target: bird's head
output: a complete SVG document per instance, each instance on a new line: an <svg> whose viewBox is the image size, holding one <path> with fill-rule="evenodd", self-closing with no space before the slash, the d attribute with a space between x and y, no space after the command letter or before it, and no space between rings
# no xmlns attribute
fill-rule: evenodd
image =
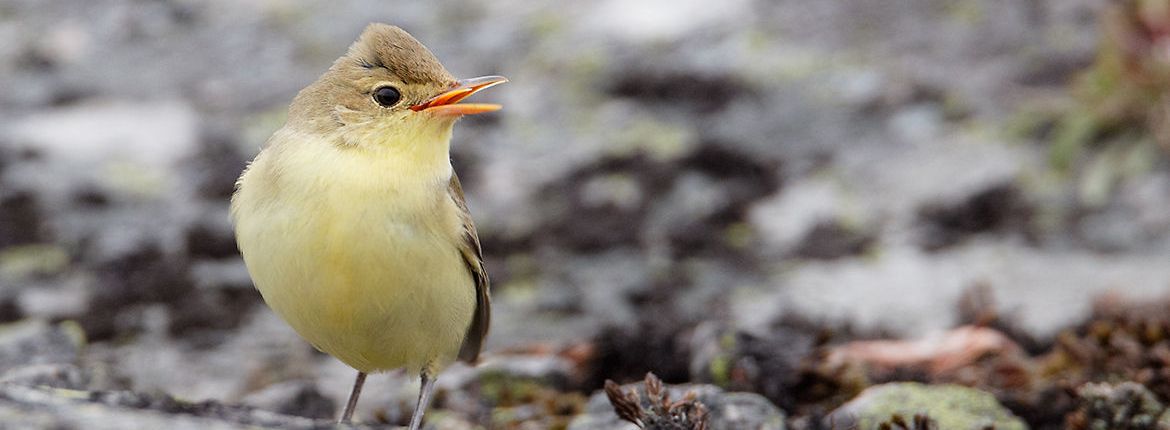
<svg viewBox="0 0 1170 430"><path fill-rule="evenodd" d="M290 122L305 128L300 131L339 136L341 143L349 145L393 145L400 142L427 141L448 136L456 119L462 116L500 110L499 104L458 103L476 92L507 81L501 76L488 76L462 80L454 78L426 47L401 28L384 24L370 24L344 56L338 59L322 77L299 93L290 107Z"/></svg>

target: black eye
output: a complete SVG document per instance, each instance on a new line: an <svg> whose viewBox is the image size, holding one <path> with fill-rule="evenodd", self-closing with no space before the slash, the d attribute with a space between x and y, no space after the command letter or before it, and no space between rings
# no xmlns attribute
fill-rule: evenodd
<svg viewBox="0 0 1170 430"><path fill-rule="evenodd" d="M373 95L374 100L380 105L384 107L391 107L401 100L401 95L399 91L393 87L387 86L383 86L374 90Z"/></svg>

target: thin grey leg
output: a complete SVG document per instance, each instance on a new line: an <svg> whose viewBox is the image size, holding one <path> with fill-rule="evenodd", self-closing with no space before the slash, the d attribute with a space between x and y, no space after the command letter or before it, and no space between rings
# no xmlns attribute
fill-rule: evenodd
<svg viewBox="0 0 1170 430"><path fill-rule="evenodd" d="M363 372L358 372L354 384L353 388L342 416L339 421L339 424L345 424L350 422L355 409L363 386L366 378L367 374Z"/></svg>
<svg viewBox="0 0 1170 430"><path fill-rule="evenodd" d="M429 370L424 368L420 373L421 380L421 384L418 401L410 423L409 430L419 430L425 410L427 409L430 402L434 386L435 378L431 375Z"/></svg>

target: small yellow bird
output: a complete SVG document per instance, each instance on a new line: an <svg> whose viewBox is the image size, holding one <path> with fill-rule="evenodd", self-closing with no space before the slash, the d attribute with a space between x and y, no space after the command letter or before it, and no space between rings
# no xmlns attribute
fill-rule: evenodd
<svg viewBox="0 0 1170 430"><path fill-rule="evenodd" d="M421 389L409 429L418 430L439 370L457 360L475 363L488 329L490 317L489 281L483 267L479 238L464 201L463 191L450 163L449 148L453 125L460 116L499 110L501 105L457 103L481 90L507 81L497 75L457 81L422 44L398 27L373 23L326 73L294 97L286 124L278 130L239 178L231 207L238 245L253 281L268 305L310 343L359 371L340 422L350 421L367 373L403 368L421 375Z"/></svg>

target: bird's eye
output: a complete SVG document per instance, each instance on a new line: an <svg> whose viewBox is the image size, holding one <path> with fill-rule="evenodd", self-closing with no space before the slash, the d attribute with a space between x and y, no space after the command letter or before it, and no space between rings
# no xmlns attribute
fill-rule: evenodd
<svg viewBox="0 0 1170 430"><path fill-rule="evenodd" d="M373 90L373 98L378 104L384 107L390 107L399 102L401 98L401 94L396 88L389 86L383 86Z"/></svg>

